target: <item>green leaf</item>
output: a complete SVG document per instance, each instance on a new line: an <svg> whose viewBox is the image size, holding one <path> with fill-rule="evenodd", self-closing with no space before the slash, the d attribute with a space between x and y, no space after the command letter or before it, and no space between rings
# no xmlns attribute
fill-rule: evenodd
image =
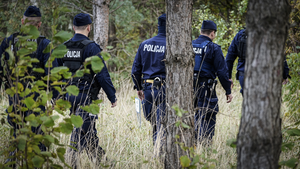
<svg viewBox="0 0 300 169"><path fill-rule="evenodd" d="M55 106L57 109L66 110L70 108L71 108L71 106L70 102L62 99L60 99L56 101L56 105Z"/></svg>
<svg viewBox="0 0 300 169"><path fill-rule="evenodd" d="M68 50L65 45L60 45L54 49L51 55L55 57L56 58L63 58L65 54L66 54Z"/></svg>
<svg viewBox="0 0 300 169"><path fill-rule="evenodd" d="M29 121L33 121L34 120L36 116L34 114L30 114L30 115L25 117L25 120L31 122Z"/></svg>
<svg viewBox="0 0 300 169"><path fill-rule="evenodd" d="M32 147L33 151L37 153L38 154L42 153L41 152L40 148L36 145L33 145Z"/></svg>
<svg viewBox="0 0 300 169"><path fill-rule="evenodd" d="M47 118L44 122L43 124L47 127L53 127L55 124L52 118L48 117Z"/></svg>
<svg viewBox="0 0 300 169"><path fill-rule="evenodd" d="M191 164L192 165L194 165L200 162L200 157L201 156L197 155L193 158L193 160Z"/></svg>
<svg viewBox="0 0 300 169"><path fill-rule="evenodd" d="M190 166L191 160L185 155L186 156L181 156L180 159L180 163L182 167L189 167Z"/></svg>
<svg viewBox="0 0 300 169"><path fill-rule="evenodd" d="M27 128L23 128L19 129L20 132L25 133L30 133L28 132L32 131Z"/></svg>
<svg viewBox="0 0 300 169"><path fill-rule="evenodd" d="M52 157L52 154L49 152L44 151L39 153L41 154L41 155L49 157Z"/></svg>
<svg viewBox="0 0 300 169"><path fill-rule="evenodd" d="M69 94L76 96L79 94L79 91L78 87L74 85L71 85L67 87L66 90Z"/></svg>
<svg viewBox="0 0 300 169"><path fill-rule="evenodd" d="M36 102L32 99L34 98L28 97L24 99L24 102L27 108L31 110L33 106L35 103Z"/></svg>
<svg viewBox="0 0 300 169"><path fill-rule="evenodd" d="M45 160L44 158L36 155L37 156L34 156L32 160L34 167L38 167L38 168L42 167L43 164Z"/></svg>
<svg viewBox="0 0 300 169"><path fill-rule="evenodd" d="M39 37L40 33L37 27L36 27L32 25L28 25L30 29L29 30L28 34L31 35L32 35L32 39L37 39Z"/></svg>
<svg viewBox="0 0 300 169"><path fill-rule="evenodd" d="M237 142L236 139L229 139L226 141L226 145L227 145L233 148L237 148L236 147Z"/></svg>
<svg viewBox="0 0 300 169"><path fill-rule="evenodd" d="M44 69L40 68L33 68L33 71L40 73L44 73Z"/></svg>
<svg viewBox="0 0 300 169"><path fill-rule="evenodd" d="M93 104L99 104L103 102L102 100L93 100Z"/></svg>
<svg viewBox="0 0 300 169"><path fill-rule="evenodd" d="M11 96L12 98L15 93L15 90L13 90L10 88L9 88L5 90L7 94Z"/></svg>
<svg viewBox="0 0 300 169"><path fill-rule="evenodd" d="M101 71L104 66L102 59L98 56L92 56L91 59L92 70L96 73L102 72Z"/></svg>
<svg viewBox="0 0 300 169"><path fill-rule="evenodd" d="M84 76L84 70L77 70L75 74L75 77L80 77Z"/></svg>
<svg viewBox="0 0 300 169"><path fill-rule="evenodd" d="M176 127L179 127L181 123L181 121L177 121L175 124Z"/></svg>
<svg viewBox="0 0 300 169"><path fill-rule="evenodd" d="M112 56L107 52L101 52L101 56L102 56L104 61L110 60L108 59Z"/></svg>
<svg viewBox="0 0 300 169"><path fill-rule="evenodd" d="M74 35L72 33L65 31L61 31L59 32L52 38L62 43L66 41L72 37Z"/></svg>
<svg viewBox="0 0 300 169"><path fill-rule="evenodd" d="M281 146L281 150L284 151L288 150L292 150L294 146L294 143L290 142L288 143L283 143Z"/></svg>
<svg viewBox="0 0 300 169"><path fill-rule="evenodd" d="M77 128L81 127L83 123L83 120L80 116L72 115L71 116L72 125L73 123L76 128Z"/></svg>
<svg viewBox="0 0 300 169"><path fill-rule="evenodd" d="M70 72L63 72L63 75L64 79L70 79L72 77L72 73Z"/></svg>
<svg viewBox="0 0 300 169"><path fill-rule="evenodd" d="M61 122L60 124L59 122L60 130L61 132L65 134L71 134L71 133L73 129L73 128L72 124L63 122Z"/></svg>
<svg viewBox="0 0 300 169"><path fill-rule="evenodd" d="M45 135L44 138L45 139L52 143L54 143L54 138L50 135Z"/></svg>
<svg viewBox="0 0 300 169"><path fill-rule="evenodd" d="M300 136L300 130L295 128L296 129L291 129L287 130L287 133L291 136Z"/></svg>
<svg viewBox="0 0 300 169"><path fill-rule="evenodd" d="M294 168L297 164L299 160L295 158L292 158L286 161L282 161L278 163L281 165L286 166L290 168Z"/></svg>
<svg viewBox="0 0 300 169"><path fill-rule="evenodd" d="M69 70L68 67L62 66L58 67L56 67L51 70L51 74L61 73L62 75L63 72L67 72Z"/></svg>
<svg viewBox="0 0 300 169"><path fill-rule="evenodd" d="M99 114L100 108L98 105L94 104L90 104L89 108L90 106L90 113L95 114L95 115Z"/></svg>
<svg viewBox="0 0 300 169"><path fill-rule="evenodd" d="M191 127L186 124L182 122L181 125L184 129L185 128L190 129L190 128Z"/></svg>
<svg viewBox="0 0 300 169"><path fill-rule="evenodd" d="M26 141L27 137L23 135L21 135L17 137L18 143L18 148L22 151L24 151L26 146Z"/></svg>
<svg viewBox="0 0 300 169"><path fill-rule="evenodd" d="M59 158L62 162L65 162L64 155L66 151L65 148L58 148L57 149L56 148L57 154Z"/></svg>
<svg viewBox="0 0 300 169"><path fill-rule="evenodd" d="M108 46L105 48L109 49L113 49L113 46Z"/></svg>

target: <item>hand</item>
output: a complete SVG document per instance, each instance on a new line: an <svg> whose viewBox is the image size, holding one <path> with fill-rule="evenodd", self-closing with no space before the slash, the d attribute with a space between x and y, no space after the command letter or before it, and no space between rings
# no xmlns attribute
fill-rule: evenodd
<svg viewBox="0 0 300 169"><path fill-rule="evenodd" d="M231 82L231 89L234 87L233 80L231 79L228 80Z"/></svg>
<svg viewBox="0 0 300 169"><path fill-rule="evenodd" d="M283 79L282 84L285 85L289 82L288 77L287 79Z"/></svg>
<svg viewBox="0 0 300 169"><path fill-rule="evenodd" d="M117 106L117 101L113 103L112 102L111 108L113 108Z"/></svg>
<svg viewBox="0 0 300 169"><path fill-rule="evenodd" d="M230 95L226 95L227 99L227 103L230 103L231 102L233 98L232 94L228 94Z"/></svg>
<svg viewBox="0 0 300 169"><path fill-rule="evenodd" d="M141 101L144 99L144 95L143 90L139 90L141 91L137 91L138 96Z"/></svg>

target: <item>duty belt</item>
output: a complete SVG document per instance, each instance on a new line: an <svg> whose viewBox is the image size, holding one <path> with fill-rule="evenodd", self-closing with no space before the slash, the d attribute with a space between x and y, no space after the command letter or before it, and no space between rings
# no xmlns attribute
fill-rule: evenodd
<svg viewBox="0 0 300 169"><path fill-rule="evenodd" d="M143 83L153 83L155 81L152 79L148 79L143 81L145 82Z"/></svg>
<svg viewBox="0 0 300 169"><path fill-rule="evenodd" d="M157 77L153 79L147 79L142 82L147 83L152 83L152 85L157 78L159 82L160 80L162 84L165 82L165 79L162 79L158 77Z"/></svg>

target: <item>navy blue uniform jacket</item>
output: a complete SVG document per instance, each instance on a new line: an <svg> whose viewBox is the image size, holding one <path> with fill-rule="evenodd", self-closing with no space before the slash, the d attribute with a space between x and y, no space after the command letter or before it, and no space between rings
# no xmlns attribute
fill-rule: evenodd
<svg viewBox="0 0 300 169"><path fill-rule="evenodd" d="M236 35L232 41L232 42L228 50L228 52L226 58L226 63L228 68L229 78L232 79L232 73L233 65L235 60L238 56L238 48L239 40L241 39L242 35L245 31L245 29L241 29ZM239 58L238 60L237 71L244 72L245 66L245 60L243 60ZM284 64L284 66L283 79L287 79L288 76L289 78L289 69L285 59Z"/></svg>
<svg viewBox="0 0 300 169"><path fill-rule="evenodd" d="M50 54L48 53L43 53L43 51L47 46L49 44L50 40L46 39L43 39L40 43L37 49L37 59L42 63L45 65L49 58ZM12 35L7 38L5 38L2 42L0 49L0 57L5 52L5 59L9 59L9 55L4 51L7 49L12 41L13 35ZM53 63L53 67L56 67L58 64L55 60ZM45 72L46 76L48 73L48 69L46 65L45 67ZM0 66L0 71L4 72L3 71L3 68L1 64ZM1 77L3 77L3 73L0 73Z"/></svg>
<svg viewBox="0 0 300 169"><path fill-rule="evenodd" d="M142 80L150 79L154 79L156 77L160 77L161 79L165 79L166 77L165 62L161 60L165 59L166 34L164 33L158 33L158 35L152 38L148 39L141 43L139 47L133 63L132 70L132 78L134 83L137 90L141 90Z"/></svg>
<svg viewBox="0 0 300 169"><path fill-rule="evenodd" d="M98 83L103 89L111 103L115 103L117 99L115 95L116 91L113 85L109 74L105 63L100 53L102 49L100 47L97 43L94 42L87 45L83 53L83 60L84 60L89 57L97 55L98 56L102 59L104 66L100 73L97 73L95 77ZM71 40L74 41L78 41L87 39L88 40L90 39L84 35L80 34L75 34ZM90 86L90 84L85 84L85 82L81 82L78 87L80 89L78 90L88 89ZM63 62L62 59L58 59L59 66L63 66Z"/></svg>
<svg viewBox="0 0 300 169"><path fill-rule="evenodd" d="M202 69L201 68L200 77L210 78L215 79L217 75L219 79L219 80L227 95L231 94L231 88L230 90L231 83L229 80L227 73L227 68L223 54L220 46L212 42L212 41L209 37L202 35L200 35L197 39L193 41L193 44L200 44L204 42L205 41L209 41L211 42L207 44L207 48L205 57L203 62L206 62L202 64L207 64L211 65L211 69L210 70L212 73Z"/></svg>

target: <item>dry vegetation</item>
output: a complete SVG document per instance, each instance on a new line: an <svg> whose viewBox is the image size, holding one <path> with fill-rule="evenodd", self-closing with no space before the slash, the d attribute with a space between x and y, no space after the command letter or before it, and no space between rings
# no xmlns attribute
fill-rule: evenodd
<svg viewBox="0 0 300 169"><path fill-rule="evenodd" d="M80 162L81 168L101 168L107 165L114 165L114 168L119 168L123 169L132 168L163 168L163 164L158 157L154 155L154 151L152 139L152 133L150 123L145 120L142 115L142 124L140 128L137 121L137 117L134 100L136 93L132 88L132 84L130 80L122 81L120 85L121 86L117 93L118 101L118 106L114 108L110 108L110 102L105 98L103 103L101 105L101 109L97 123L98 135L100 139L99 145L105 150L108 161L104 162L102 166L95 166L94 163L89 160L85 152L81 153ZM202 155L201 162L208 164L213 168L223 169L227 169L236 164L236 154L235 149L225 144L227 140L236 138L239 127L241 113L242 97L239 91L239 84L235 84L233 92L234 97L233 102L227 105L224 91L219 84L217 90L219 101L220 112L217 116L217 122L215 135L213 139L213 144L210 148L199 145L195 146L197 154ZM0 129L1 140L0 145L2 149L8 145L8 126L2 126ZM69 141L70 135L61 135L61 139L66 145ZM8 101L3 101L1 104L1 111L4 112ZM288 158L291 155L284 153L282 157ZM204 159L214 159L212 163ZM2 163L5 158L0 158Z"/></svg>

